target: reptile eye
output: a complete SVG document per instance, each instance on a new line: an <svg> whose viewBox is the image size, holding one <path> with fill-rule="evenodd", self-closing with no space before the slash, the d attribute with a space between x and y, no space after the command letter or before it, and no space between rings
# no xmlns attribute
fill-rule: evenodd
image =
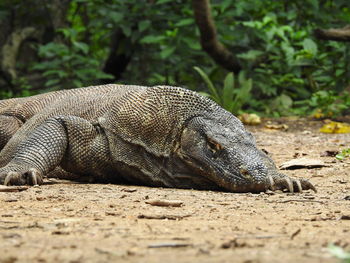
<svg viewBox="0 0 350 263"><path fill-rule="evenodd" d="M207 145L209 149L212 153L216 153L223 149L222 145L215 141L209 138L207 138Z"/></svg>

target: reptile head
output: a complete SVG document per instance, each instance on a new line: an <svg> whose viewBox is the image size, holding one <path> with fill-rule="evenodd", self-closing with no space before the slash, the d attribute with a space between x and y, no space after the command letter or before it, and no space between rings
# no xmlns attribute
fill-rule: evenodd
<svg viewBox="0 0 350 263"><path fill-rule="evenodd" d="M203 179L203 185L213 184L219 188L228 190L234 192L260 192L269 189L286 189L292 192L304 189L314 189L311 183L304 179L299 180L288 177L279 173L276 168L272 160L263 152L257 148L253 136L244 128L242 123L229 113L229 117L225 118L195 117L188 121L182 132L180 145L177 147L176 154L185 164L187 169L187 173L191 173L196 180Z"/></svg>

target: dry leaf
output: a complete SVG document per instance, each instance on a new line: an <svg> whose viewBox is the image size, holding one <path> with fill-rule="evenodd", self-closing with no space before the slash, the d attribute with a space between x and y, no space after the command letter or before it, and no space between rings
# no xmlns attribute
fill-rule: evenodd
<svg viewBox="0 0 350 263"><path fill-rule="evenodd" d="M304 158L296 158L298 159L293 159L283 163L280 165L280 169L296 169L309 168L313 168L329 166L322 161L318 159Z"/></svg>
<svg viewBox="0 0 350 263"><path fill-rule="evenodd" d="M330 133L334 134L345 133L350 133L350 125L346 123L344 123L331 121L327 123L322 127L321 127L319 131L323 133Z"/></svg>
<svg viewBox="0 0 350 263"><path fill-rule="evenodd" d="M0 192L16 192L23 191L29 189L29 186L8 186L0 185Z"/></svg>
<svg viewBox="0 0 350 263"><path fill-rule="evenodd" d="M174 207L178 207L182 206L183 202L184 201L176 200L161 200L155 199L157 200L149 200L145 202L148 204L149 204L153 206L161 206Z"/></svg>
<svg viewBox="0 0 350 263"><path fill-rule="evenodd" d="M261 119L259 115L252 113L253 114L246 113L244 113L238 116L238 117L244 124L249 125L257 125L261 123Z"/></svg>
<svg viewBox="0 0 350 263"><path fill-rule="evenodd" d="M288 128L288 125L284 124L275 124L269 123L265 125L265 128L276 130L284 130L284 131L288 130L289 126Z"/></svg>

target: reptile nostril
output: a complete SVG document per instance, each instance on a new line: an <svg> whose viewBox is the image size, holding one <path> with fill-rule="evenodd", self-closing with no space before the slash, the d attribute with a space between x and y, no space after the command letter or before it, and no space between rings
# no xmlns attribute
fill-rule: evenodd
<svg viewBox="0 0 350 263"><path fill-rule="evenodd" d="M244 168L241 168L240 171L241 174L245 176L249 174L248 170Z"/></svg>

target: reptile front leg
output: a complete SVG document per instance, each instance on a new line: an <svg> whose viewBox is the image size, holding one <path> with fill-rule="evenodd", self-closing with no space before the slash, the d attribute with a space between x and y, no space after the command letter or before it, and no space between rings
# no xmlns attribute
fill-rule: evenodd
<svg viewBox="0 0 350 263"><path fill-rule="evenodd" d="M31 135L25 140L19 146L11 161L4 167L0 169L0 183L6 185L41 184L43 176L52 171L61 164L62 160L68 159L73 162L84 159L89 150L88 147L97 134L96 128L89 122L81 118L70 116L57 116L49 119L35 129Z"/></svg>

